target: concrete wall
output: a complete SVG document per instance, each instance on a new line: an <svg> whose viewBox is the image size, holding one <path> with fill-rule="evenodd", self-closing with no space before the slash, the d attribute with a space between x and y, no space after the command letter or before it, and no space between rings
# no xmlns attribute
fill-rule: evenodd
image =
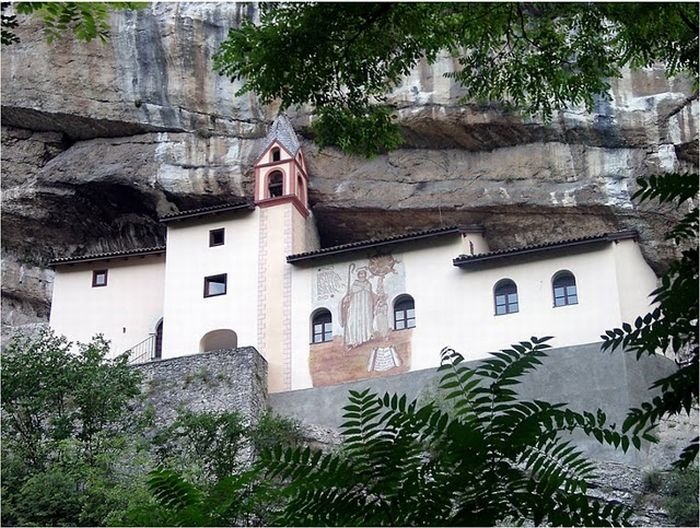
<svg viewBox="0 0 700 528"><path fill-rule="evenodd" d="M676 364L664 357L643 358L638 362L632 354L600 352L599 343L551 349L539 368L525 376L518 390L523 398L544 400L554 403L565 402L576 411L593 411L600 407L607 413L609 421L621 424L628 409L649 398L649 387L653 381L672 372ZM342 423L342 407L347 404L348 390L363 390L368 387L382 395L386 392L406 394L409 400L419 398L424 401L438 395L437 383L439 379L436 369L426 369L389 377L360 381L334 386L306 389L269 395L270 405L275 412L318 426L336 428ZM627 454L600 445L596 440L577 434L577 442L587 455L603 460L615 460L644 465L647 447L642 453L630 449ZM466 364L473 367L479 361L471 361ZM679 442L677 449L682 448L684 442Z"/></svg>
<svg viewBox="0 0 700 528"><path fill-rule="evenodd" d="M99 332L111 342L111 351L115 354L121 353L149 337L150 333L154 332L158 321L163 317L164 255L154 255L112 259L57 267L53 288L53 298L49 325L58 333L67 336L70 340L86 342ZM107 286L92 287L93 270L107 270Z"/></svg>

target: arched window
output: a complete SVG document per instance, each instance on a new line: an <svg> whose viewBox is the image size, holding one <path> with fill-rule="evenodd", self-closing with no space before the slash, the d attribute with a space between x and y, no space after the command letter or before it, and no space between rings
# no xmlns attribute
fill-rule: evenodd
<svg viewBox="0 0 700 528"><path fill-rule="evenodd" d="M297 176L297 186L298 190L297 192L298 196L303 204L306 205L306 191L305 187L304 182L301 176Z"/></svg>
<svg viewBox="0 0 700 528"><path fill-rule="evenodd" d="M223 349L232 349L237 347L237 336L235 332L229 329L220 329L209 332L203 336L200 342L200 352L205 352Z"/></svg>
<svg viewBox="0 0 700 528"><path fill-rule="evenodd" d="M269 198L278 197L283 196L283 174L279 171L274 171L269 175L268 180L268 190Z"/></svg>
<svg viewBox="0 0 700 528"><path fill-rule="evenodd" d="M319 343L332 341L332 318L331 314L328 310L320 309L312 316L312 343Z"/></svg>
<svg viewBox="0 0 700 528"><path fill-rule="evenodd" d="M271 151L272 156L272 162L276 162L280 161L281 157L280 149L278 148L276 148Z"/></svg>
<svg viewBox="0 0 700 528"><path fill-rule="evenodd" d="M568 271L560 271L553 276L552 284L554 307L578 304L576 283L573 274Z"/></svg>
<svg viewBox="0 0 700 528"><path fill-rule="evenodd" d="M517 288L516 284L511 279L502 279L494 286L494 295L495 315L502 315L510 313L515 313L519 311Z"/></svg>
<svg viewBox="0 0 700 528"><path fill-rule="evenodd" d="M394 303L394 329L398 330L416 327L415 316L415 306L414 299L408 295L402 295L397 298Z"/></svg>

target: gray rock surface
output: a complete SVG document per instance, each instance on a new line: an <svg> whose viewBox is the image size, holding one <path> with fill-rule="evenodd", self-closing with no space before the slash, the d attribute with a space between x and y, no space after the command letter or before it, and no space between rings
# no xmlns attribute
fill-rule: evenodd
<svg viewBox="0 0 700 528"><path fill-rule="evenodd" d="M213 72L211 59L230 27L259 14L256 3L156 3L138 11L112 14L110 41L83 43L67 36L47 45L36 21L21 16L20 43L2 50L2 220L4 325L46 320L52 280L45 263L52 257L163 243L164 232L156 217L172 211L220 203L251 192L252 163L278 107L261 105L254 95L235 96L239 85ZM590 113L578 107L557 113L549 123L509 113L493 105L461 104L462 90L442 75L455 67L455 61L445 56L434 65L420 64L390 96L396 107L406 144L400 150L368 160L317 147L308 133L309 109L290 110L290 117L301 138L311 177L309 195L325 245L461 222L482 222L492 248L496 249L633 227L640 231L646 258L660 272L677 251L662 238L678 213L632 203L636 177L663 170L697 170L698 102L687 79L666 80L661 66L633 72L613 83L610 100L601 99ZM28 270L45 282L31 285L17 278Z"/></svg>

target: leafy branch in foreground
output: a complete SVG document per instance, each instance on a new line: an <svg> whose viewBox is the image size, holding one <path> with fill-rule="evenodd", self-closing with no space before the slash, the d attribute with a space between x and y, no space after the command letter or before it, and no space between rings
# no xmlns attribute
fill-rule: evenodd
<svg viewBox="0 0 700 528"><path fill-rule="evenodd" d="M148 4L141 2L2 2L2 45L10 45L20 41L14 31L19 25L16 14L7 14L6 10L13 4L16 13L37 16L42 22L45 35L49 43L67 31L71 31L77 39L87 42L98 38L103 42L108 39L110 27L109 22L110 11L121 10L141 9Z"/></svg>
<svg viewBox="0 0 700 528"><path fill-rule="evenodd" d="M623 425L623 432L632 431L636 434L648 434L659 422L663 416L684 413L690 414L692 406L698 402L698 237L698 174L670 173L637 180L640 188L633 196L642 202L646 200L656 200L661 204L673 204L680 208L691 202L690 209L667 237L683 248L680 259L673 262L668 270L661 278L661 286L651 293L652 303L656 305L653 311L636 319L633 324L624 323L621 328L606 331L601 337L604 341L602 349L612 351L620 349L636 353L637 357L659 353L667 354L675 359L679 368L671 375L656 381L650 388L660 390L660 395L631 410ZM682 468L691 464L698 454L698 439L696 436L681 454L674 466Z"/></svg>
<svg viewBox="0 0 700 528"><path fill-rule="evenodd" d="M241 414L234 410L217 412L194 412L182 409L173 423L158 434L155 440L158 469L148 473L146 485L150 494L149 500L133 504L128 510L113 516L114 523L124 526L235 526L269 525L270 512L276 505L278 498L276 483L264 478L259 468L251 466L251 458L256 451L272 446L301 444L302 440L301 428L296 421L278 416L268 411L259 416L256 422L248 424Z"/></svg>
<svg viewBox="0 0 700 528"><path fill-rule="evenodd" d="M607 98L611 79L618 78L625 67L640 68L664 62L668 77L684 71L698 81L698 11L693 3L373 3L307 3L274 3L263 8L259 24L247 20L231 31L215 56L215 69L221 74L244 83L238 94L253 92L265 103L278 99L283 108L308 104L314 105L314 131L324 131L324 144L337 144L346 152L370 156L398 146L399 124L379 117L389 103L389 95L422 61L431 64L443 57L452 58L457 67L445 74L463 87L466 94L462 102L496 103L547 118L558 108L582 104L591 109L598 97ZM339 115L354 116L345 122L354 126L332 128ZM369 146L360 129L367 126L374 126Z"/></svg>
<svg viewBox="0 0 700 528"><path fill-rule="evenodd" d="M174 471L163 469L149 473L147 484L152 491L156 502L163 511L161 519L169 519L170 525L181 526L252 526L251 518L264 501L268 501L272 494L269 484L259 478L259 470L253 469L217 480L214 485L205 489L201 489L191 484ZM151 524L157 526L161 524Z"/></svg>
<svg viewBox="0 0 700 528"><path fill-rule="evenodd" d="M625 436L607 426L604 412L578 414L561 404L518 399L515 389L521 377L542 362L549 338L532 338L496 353L473 370L463 364L463 356L450 349L443 349L440 386L452 410L440 411L434 403L419 407L417 401L407 402L406 397L351 391L342 426L344 439L339 453L325 453L307 448L270 449L262 453L261 463L269 478L283 479L288 500L278 522L290 525L338 525L342 526L427 525L490 526L499 522L520 523L528 521L558 525L623 525L631 512L621 505L601 502L586 496L593 467L564 435L577 429L624 450L641 444L640 436Z"/></svg>

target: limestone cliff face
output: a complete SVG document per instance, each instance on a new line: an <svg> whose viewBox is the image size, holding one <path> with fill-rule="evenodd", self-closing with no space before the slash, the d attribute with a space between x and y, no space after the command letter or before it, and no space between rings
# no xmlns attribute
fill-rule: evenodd
<svg viewBox="0 0 700 528"><path fill-rule="evenodd" d="M2 50L2 185L3 325L47 320L52 277L45 264L49 258L86 252L153 245L164 242L157 216L180 209L219 203L233 196L250 195L253 163L268 125L279 108L262 106L253 95L235 96L238 86L212 72L212 56L229 28L237 26L244 17L258 17L256 4L216 3L160 3L136 12L112 16L112 38L106 43L81 43L67 37L48 46L35 22L22 19L21 43ZM698 103L687 80L665 80L661 68L629 73L613 86L610 102L601 100L591 114L579 108L561 112L549 123L523 118L494 107L458 104L463 91L442 76L456 66L447 56L434 65L421 64L390 97L397 106L405 141L403 149L370 160L344 155L334 149L320 150L306 134L309 112L299 111L290 116L302 138L311 180L309 193L324 245L459 222L483 222L491 247L500 248L633 227L640 231L647 259L660 270L675 251L662 237L675 216L672 211L636 206L630 199L636 177L666 169L698 169Z"/></svg>

